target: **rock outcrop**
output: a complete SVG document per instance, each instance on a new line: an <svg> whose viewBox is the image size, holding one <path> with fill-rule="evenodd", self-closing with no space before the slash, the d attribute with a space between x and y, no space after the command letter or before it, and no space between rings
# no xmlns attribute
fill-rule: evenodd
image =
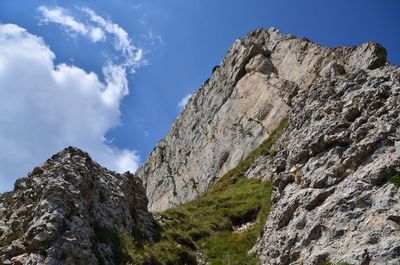
<svg viewBox="0 0 400 265"><path fill-rule="evenodd" d="M387 181L400 170L400 69L386 61L386 50L377 43L369 42L357 47L323 47L307 39L283 34L274 28L267 30L260 29L235 42L220 65L200 89L195 93L166 136L153 151L147 161L136 173L144 182L152 210L161 210L197 197L266 138L284 117L289 117L287 130L275 146L277 156L257 158L248 173L249 177L272 179L274 186L273 209L268 219L263 236L254 249L260 255L262 264L316 264L345 261L354 264L400 264L400 200L400 189Z"/></svg>
<svg viewBox="0 0 400 265"><path fill-rule="evenodd" d="M264 140L268 137L271 133L287 115L291 105L291 100L299 88L295 83L276 74L277 70L271 62L271 50L261 43L257 42L250 38L237 40L229 50L221 65L215 68L212 75L191 98L183 111L178 117L167 135L154 149L145 163L138 170L136 175L142 179L146 188L150 209L154 211L163 210L172 206L194 199L204 192L224 174L235 166Z"/></svg>
<svg viewBox="0 0 400 265"><path fill-rule="evenodd" d="M97 264L101 261L111 265L118 259L113 252L112 247L97 240L96 230L105 228L120 233L126 233L136 239L143 237L152 239L156 234L155 224L152 216L147 210L147 201L141 180L135 177L128 172L121 175L101 167L89 157L87 153L73 147L69 147L52 157L40 166L35 168L27 177L16 181L14 191L0 195L0 264Z"/></svg>
<svg viewBox="0 0 400 265"><path fill-rule="evenodd" d="M298 39L283 35L274 30L267 31L254 32L249 38L264 39L266 44L271 41L271 35L278 34L273 43L271 59L280 77L297 83L300 89L292 101L287 130L276 145L277 155L272 159L259 159L248 172L250 176L272 178L275 190L273 196L274 205L265 227L264 235L255 248L260 255L262 264L313 264L346 262L353 264L400 264L400 232L399 228L400 212L400 190L388 180L400 170L400 69L386 62L386 51L378 44L371 42L352 48L341 47L328 49L304 39Z"/></svg>

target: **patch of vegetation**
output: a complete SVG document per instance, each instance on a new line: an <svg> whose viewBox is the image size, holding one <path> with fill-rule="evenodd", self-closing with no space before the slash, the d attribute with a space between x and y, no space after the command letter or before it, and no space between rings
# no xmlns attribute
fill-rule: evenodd
<svg viewBox="0 0 400 265"><path fill-rule="evenodd" d="M352 98L352 103L356 104L360 102L362 97L362 95L357 95Z"/></svg>
<svg viewBox="0 0 400 265"><path fill-rule="evenodd" d="M160 237L155 243L144 240L137 242L127 235L112 231L98 226L94 227L97 240L111 245L118 264L174 265L179 264L193 265L197 264L198 252L202 253L209 265L247 265L258 264L258 258L254 255L248 253L255 244L258 237L262 235L263 227L271 207L271 182L254 179L248 179L244 173L250 168L257 157L265 155L273 155L277 152L271 149L273 145L282 133L287 123L286 118L273 133L258 148L253 151L236 167L228 172L214 184L210 190L199 198L163 212L157 213L160 219L159 226ZM243 231L235 231L235 228L249 223L253 224Z"/></svg>
<svg viewBox="0 0 400 265"><path fill-rule="evenodd" d="M395 185L395 186L400 187L400 172L397 172L395 175L390 178L390 182Z"/></svg>
<svg viewBox="0 0 400 265"><path fill-rule="evenodd" d="M197 249L204 254L207 260L211 264L230 264L225 261L230 260L231 264L257 264L257 258L253 255L247 253L254 245L257 238L260 234L271 205L270 199L271 191L271 186L270 182L262 182L259 180L250 180L243 176L237 177L234 182L228 180L226 174L219 184L219 189L210 191L200 198L164 212L158 214L166 221L162 223L163 233L168 235L171 231L177 231L182 235L187 235L185 245L193 250ZM253 227L241 233L235 233L232 228L248 222L256 222ZM164 236L164 238L168 240L168 236Z"/></svg>
<svg viewBox="0 0 400 265"><path fill-rule="evenodd" d="M116 264L127 264L135 260L137 247L132 238L126 233L121 233L105 227L103 227L98 224L94 224L92 227L95 233L96 238L99 242L109 244L112 248L114 259ZM96 247L94 252L98 260L99 264L105 263L104 259L101 255L97 247Z"/></svg>
<svg viewBox="0 0 400 265"><path fill-rule="evenodd" d="M5 192L1 194L0 195L0 203L10 204L12 201L13 192L11 191L9 192Z"/></svg>
<svg viewBox="0 0 400 265"><path fill-rule="evenodd" d="M314 77L312 83L314 83L321 79L321 75L319 70L318 72L316 72Z"/></svg>

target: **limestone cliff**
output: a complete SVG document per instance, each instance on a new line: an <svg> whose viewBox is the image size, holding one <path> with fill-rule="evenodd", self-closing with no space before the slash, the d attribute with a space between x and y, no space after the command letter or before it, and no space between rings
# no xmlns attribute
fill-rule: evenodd
<svg viewBox="0 0 400 265"><path fill-rule="evenodd" d="M281 71L271 63L272 49L252 38L246 38L242 40L237 40L229 50L220 66L215 67L211 76L191 98L183 111L178 117L167 135L155 148L143 166L135 174L142 179L146 188L150 209L154 211L159 211L195 198L204 192L225 173L234 167L267 137L287 115L291 105L291 100L298 90L298 85L291 81L276 74Z"/></svg>
<svg viewBox="0 0 400 265"><path fill-rule="evenodd" d="M256 248L261 257L262 264L321 264L328 261L333 263L346 262L353 264L400 264L400 258L400 190L388 180L400 171L400 69L385 61L386 51L378 44L370 42L357 47L327 49L303 39L288 39L282 34L277 40L274 50L283 52L284 56L275 55L285 59L272 60L278 69L284 65L285 69L278 73L287 72L286 77L299 84L299 91L292 101L287 130L275 147L279 151L272 161L267 161L270 165L267 170L262 169L257 172L257 176L268 176L272 178L275 190L273 196L274 206L266 224L263 238L258 243ZM303 78L299 78L297 65L303 64L301 71L306 73ZM302 84L300 79L309 80Z"/></svg>
<svg viewBox="0 0 400 265"><path fill-rule="evenodd" d="M144 181L151 209L158 211L195 198L205 191L228 170L232 168L265 139L284 117L289 117L287 130L274 147L278 154L272 158L264 157L257 158L247 175L253 177L272 179L274 184L273 209L266 224L264 233L254 250L260 255L262 264L318 264L344 261L356 264L369 264L370 260L378 264L400 264L400 233L398 225L400 218L400 197L399 188L389 182L390 177L400 171L400 69L386 61L386 50L377 43L369 42L356 47L323 47L307 39L283 34L275 29L260 29L235 42L219 66L199 90L195 93L166 136L157 146L136 174Z"/></svg>
<svg viewBox="0 0 400 265"><path fill-rule="evenodd" d="M102 229L107 229L121 233L127 233L135 239L139 237L152 238L155 234L155 223L152 216L147 210L147 201L141 181L129 173L117 174L100 166L89 157L87 153L75 148L70 147L53 156L42 165L36 168L25 178L17 180L14 191L4 194L0 196L0 264L100 264L114 264L122 258L117 256L111 246L99 241L96 232Z"/></svg>

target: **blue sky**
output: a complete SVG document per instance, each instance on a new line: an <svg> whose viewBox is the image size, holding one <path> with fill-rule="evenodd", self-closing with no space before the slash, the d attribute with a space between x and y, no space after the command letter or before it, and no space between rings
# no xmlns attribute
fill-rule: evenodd
<svg viewBox="0 0 400 265"><path fill-rule="evenodd" d="M0 147L4 151L0 158L0 192L11 188L15 179L24 175L37 164L66 145L76 145L90 152L96 160L116 170L133 170L142 162L157 143L167 132L180 110L179 103L184 97L194 92L209 76L212 68L219 63L234 40L259 27L276 27L283 32L306 37L325 46L348 45L357 45L370 40L376 41L387 47L389 61L400 65L400 2L396 0L374 1L359 0L315 1L290 1L166 0L127 1L123 0L105 1L44 1L0 0L0 24L15 24L18 28L3 27L1 34L12 34L12 40L0 39L3 50L13 46L9 53L0 54L0 82L3 101L17 103L1 108L0 125ZM88 27L76 31L57 23L45 11L57 11ZM48 47L42 56L50 60L49 65L42 65L39 57L30 65L27 61L29 56L21 59L18 54L29 46L32 53L38 54L33 47ZM126 50L118 46L118 32L105 30L107 26L116 25L128 34L129 44ZM126 73L119 79L122 83L112 89L103 72L105 68L113 70L110 76ZM1 62L8 68L7 62L22 62L14 69L21 69L21 75L2 72ZM98 92L110 88L113 103L108 104ZM102 25L92 19L86 8L109 24ZM88 87L89 93L81 90L79 86ZM125 65L135 59L135 55L137 60L134 65ZM51 70L63 64L65 69ZM25 29L28 34L22 34L18 29ZM101 34L96 36L94 29L98 29ZM25 42L28 46L17 46ZM35 72L43 67L43 72ZM128 82L125 88L123 81Z"/></svg>

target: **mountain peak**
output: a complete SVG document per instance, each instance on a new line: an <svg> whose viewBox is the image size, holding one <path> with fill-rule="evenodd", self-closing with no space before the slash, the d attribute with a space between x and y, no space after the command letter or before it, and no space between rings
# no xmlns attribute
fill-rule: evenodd
<svg viewBox="0 0 400 265"><path fill-rule="evenodd" d="M14 191L0 195L0 263L5 264L12 262L19 264L34 263L52 263L57 262L61 259L71 263L80 263L95 264L100 257L104 260L112 262L115 257L100 246L96 234L96 229L103 228L137 237L152 238L156 232L152 216L147 210L147 201L141 180L128 173L121 175L103 168L90 158L86 152L74 147L67 147L36 168L25 178L17 180ZM46 248L51 245L50 249Z"/></svg>

